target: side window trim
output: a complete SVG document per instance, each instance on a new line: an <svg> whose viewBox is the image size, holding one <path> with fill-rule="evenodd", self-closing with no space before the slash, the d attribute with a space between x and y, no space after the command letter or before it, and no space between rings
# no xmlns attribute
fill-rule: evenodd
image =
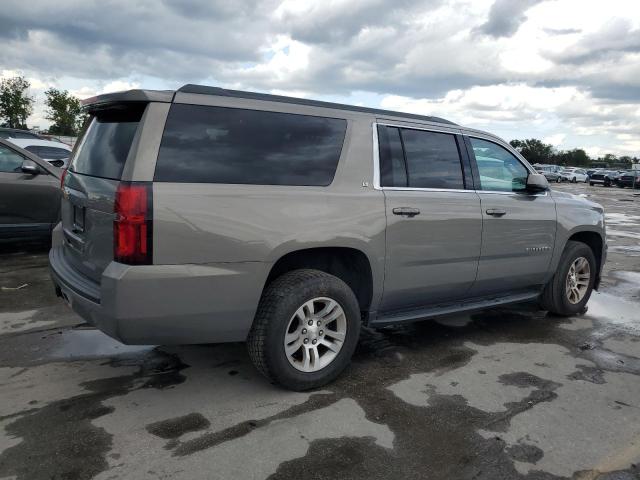
<svg viewBox="0 0 640 480"><path fill-rule="evenodd" d="M471 178L473 174L468 176L466 168L474 163L466 152L461 143L463 136L460 131L453 129L440 129L436 127L426 126L423 128L413 125L410 126L374 120L372 124L373 140L373 186L375 190L405 191L457 192L464 193L475 192L474 185L467 182L470 180L475 182L475 178ZM397 128L400 130L400 138L402 143L403 157L405 170L408 180L408 171L405 148L401 130L406 129L448 134L453 135L457 145L464 188L460 189L436 188L410 187L397 187L381 186L380 149L378 130L378 126Z"/></svg>
<svg viewBox="0 0 640 480"><path fill-rule="evenodd" d="M463 134L465 144L470 160L474 183L476 186L475 190L482 193L486 193L508 195L515 195L546 196L548 192L534 193L530 193L525 191L519 192L513 192L494 190L482 190L480 186L480 177L476 158L471 143L470 138L474 138L492 143L501 147L511 154L525 169L529 173L527 174L535 173L529 165L521 160L521 158L509 149L492 139L481 135L473 135Z"/></svg>

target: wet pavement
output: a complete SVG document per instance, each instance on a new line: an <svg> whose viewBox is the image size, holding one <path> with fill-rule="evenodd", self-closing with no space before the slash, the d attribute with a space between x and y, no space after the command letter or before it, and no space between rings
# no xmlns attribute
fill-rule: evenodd
<svg viewBox="0 0 640 480"><path fill-rule="evenodd" d="M431 479L640 479L640 195L629 190L581 185L561 185L555 188L585 195L605 205L609 237L609 257L600 291L594 294L585 315L564 319L546 315L531 305L497 309L376 331L365 329L352 365L335 383L319 391L299 393L285 391L267 383L251 366L243 344L167 347L125 346L86 326L54 295L46 269L46 246L4 246L0 259L0 478L32 479L145 478L204 479L426 478Z"/></svg>

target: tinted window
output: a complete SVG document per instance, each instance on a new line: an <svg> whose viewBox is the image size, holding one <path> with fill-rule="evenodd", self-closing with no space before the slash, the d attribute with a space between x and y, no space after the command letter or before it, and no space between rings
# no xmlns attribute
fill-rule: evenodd
<svg viewBox="0 0 640 480"><path fill-rule="evenodd" d="M66 150L61 148L44 146L40 146L39 153L38 155L43 158L52 160L63 159L69 158L70 152Z"/></svg>
<svg viewBox="0 0 640 480"><path fill-rule="evenodd" d="M105 111L93 116L73 156L70 168L73 172L105 178L120 179L131 145L145 106L137 106L132 108Z"/></svg>
<svg viewBox="0 0 640 480"><path fill-rule="evenodd" d="M401 133L407 165L409 187L428 188L464 189L462 169L455 135L442 133L408 129L401 129Z"/></svg>
<svg viewBox="0 0 640 480"><path fill-rule="evenodd" d="M21 155L9 148L3 145L0 145L0 172L11 173L17 173L21 172L21 167L24 159Z"/></svg>
<svg viewBox="0 0 640 480"><path fill-rule="evenodd" d="M40 154L40 147L38 146L31 145L23 147L26 150L39 156Z"/></svg>
<svg viewBox="0 0 640 480"><path fill-rule="evenodd" d="M397 128L378 125L378 131L380 166L380 182L381 186L407 187L407 177L399 129Z"/></svg>
<svg viewBox="0 0 640 480"><path fill-rule="evenodd" d="M155 180L175 182L281 185L304 185L327 186L333 181L346 130L347 120L271 112L215 107L184 105L177 104L172 106L168 117L156 167Z"/></svg>
<svg viewBox="0 0 640 480"><path fill-rule="evenodd" d="M10 133L10 137L17 139L39 139L41 138L37 135L32 133L26 132L17 132L15 131Z"/></svg>
<svg viewBox="0 0 640 480"><path fill-rule="evenodd" d="M526 182L529 172L519 160L506 149L492 142L474 138L470 138L471 143L478 168L480 179L480 186L482 190L499 191L521 191L526 189Z"/></svg>

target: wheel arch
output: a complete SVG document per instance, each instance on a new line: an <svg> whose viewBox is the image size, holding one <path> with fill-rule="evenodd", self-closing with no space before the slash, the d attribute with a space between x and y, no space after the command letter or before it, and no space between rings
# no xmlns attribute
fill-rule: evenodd
<svg viewBox="0 0 640 480"><path fill-rule="evenodd" d="M362 250L351 247L313 247L290 251L278 258L272 266L265 282L263 290L274 280L289 271L306 268L314 269L328 273L341 279L352 289L358 301L364 319L368 318L368 314L375 305L374 300L375 292L374 271L369 258Z"/></svg>
<svg viewBox="0 0 640 480"><path fill-rule="evenodd" d="M606 260L606 243L601 232L596 230L582 229L584 230L572 231L569 235L559 251L560 255L569 241L576 241L586 244L592 251L596 259L597 265L596 269L597 273L594 289L598 290L603 265Z"/></svg>

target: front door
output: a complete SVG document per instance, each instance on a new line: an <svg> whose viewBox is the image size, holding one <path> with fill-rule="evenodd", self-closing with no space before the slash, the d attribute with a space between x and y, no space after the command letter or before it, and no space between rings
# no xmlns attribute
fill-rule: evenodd
<svg viewBox="0 0 640 480"><path fill-rule="evenodd" d="M479 197L472 188L467 189L460 152L464 147L460 136L444 131L430 131L411 128L378 125L380 163L380 184L385 196L387 219L385 286L380 310L384 312L432 305L466 297L475 279L480 252L482 223Z"/></svg>
<svg viewBox="0 0 640 480"><path fill-rule="evenodd" d="M8 236L34 231L48 231L57 219L57 213L59 209L59 180L42 169L39 174L24 173L21 168L23 162L25 158L17 152L4 145L0 145L0 235Z"/></svg>
<svg viewBox="0 0 640 480"><path fill-rule="evenodd" d="M526 182L529 170L507 147L488 139L467 137L466 143L470 152L477 190L480 199L483 221L482 248L476 281L470 293L475 296L525 289L542 285L546 279L553 252L556 232L556 212L554 200L547 192L532 194L526 191Z"/></svg>

